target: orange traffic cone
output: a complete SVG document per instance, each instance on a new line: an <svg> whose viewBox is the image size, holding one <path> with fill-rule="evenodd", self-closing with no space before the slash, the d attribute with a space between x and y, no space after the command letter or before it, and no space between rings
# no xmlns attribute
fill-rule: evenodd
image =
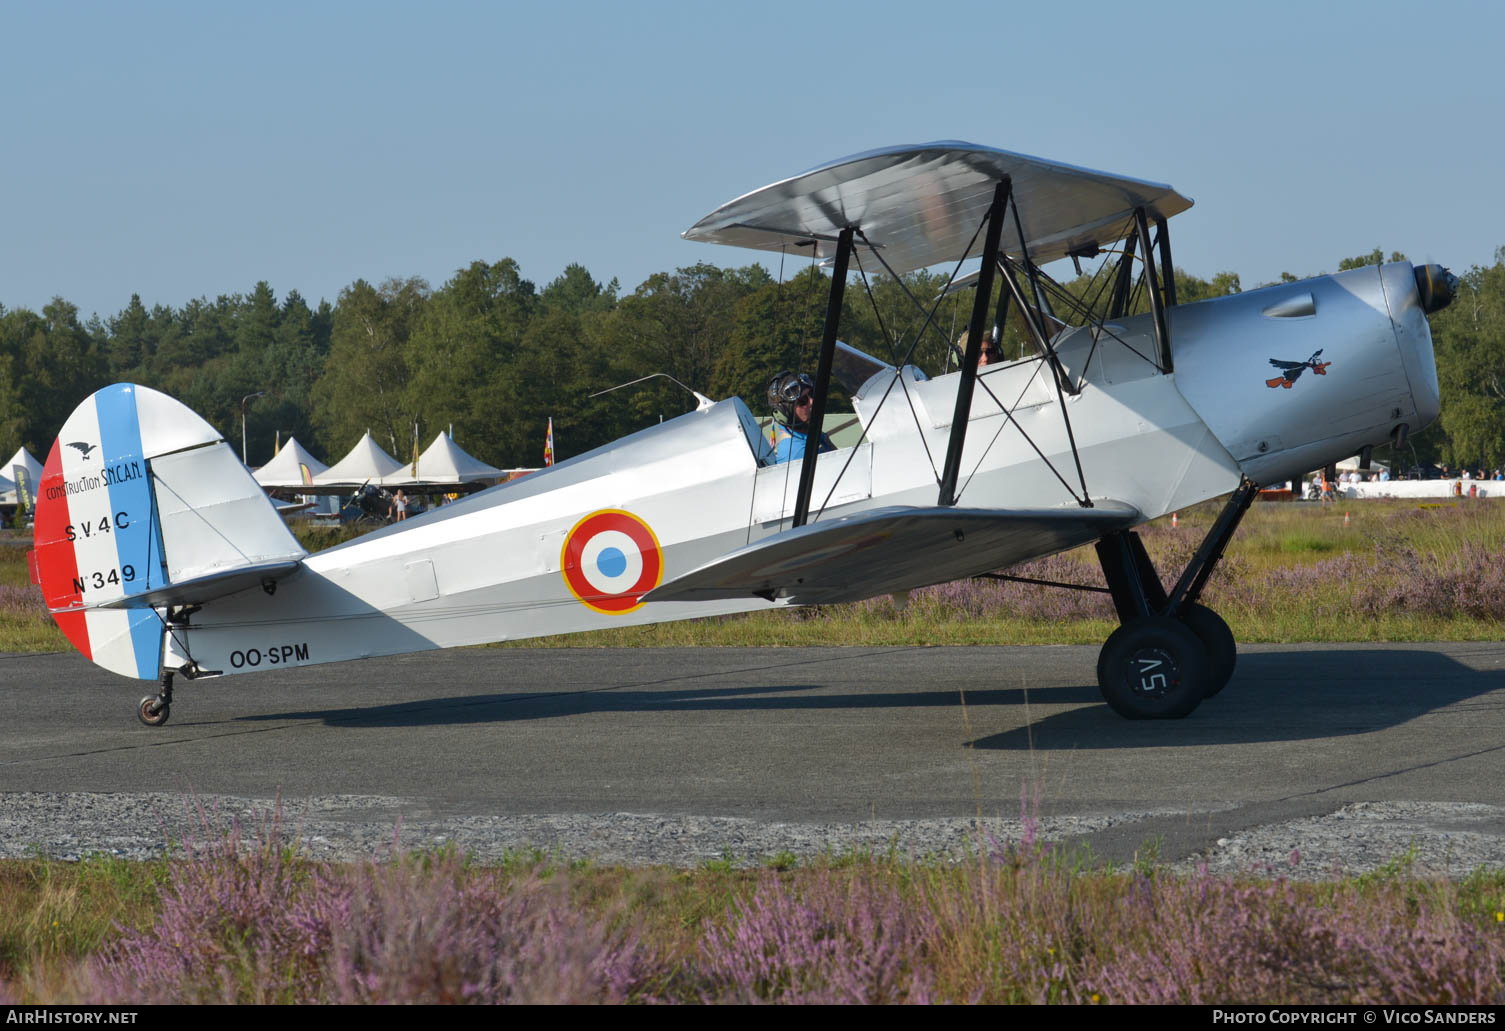
<svg viewBox="0 0 1505 1031"><path fill-rule="evenodd" d="M1351 524L1351 520L1349 512L1345 511L1344 526L1348 528Z"/></svg>
<svg viewBox="0 0 1505 1031"><path fill-rule="evenodd" d="M1171 526L1174 530L1179 527L1178 513L1173 512L1172 517Z"/></svg>

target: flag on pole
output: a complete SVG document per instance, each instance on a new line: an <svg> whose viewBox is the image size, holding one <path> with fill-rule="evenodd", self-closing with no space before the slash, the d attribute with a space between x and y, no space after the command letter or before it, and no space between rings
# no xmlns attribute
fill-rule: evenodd
<svg viewBox="0 0 1505 1031"><path fill-rule="evenodd" d="M546 467L551 466L554 462L554 438L552 426L552 417L549 417L544 452L544 464Z"/></svg>

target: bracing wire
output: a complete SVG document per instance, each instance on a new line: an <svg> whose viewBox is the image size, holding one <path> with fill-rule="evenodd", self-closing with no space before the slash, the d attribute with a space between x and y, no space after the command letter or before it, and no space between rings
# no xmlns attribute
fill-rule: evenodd
<svg viewBox="0 0 1505 1031"><path fill-rule="evenodd" d="M932 455L912 399L900 375L900 385L905 395L906 401L917 430L935 481L939 484L940 474L936 469ZM857 261L859 274L885 340L889 340L889 333L872 291L868 277L862 264L860 251L854 250ZM890 341L890 353L897 354L897 341ZM859 442L867 436L865 426ZM901 362L900 369L906 364Z"/></svg>
<svg viewBox="0 0 1505 1031"><path fill-rule="evenodd" d="M874 247L860 227L855 231L873 252L890 276L895 280L921 313L925 313L925 308L914 297L912 293L883 257L879 249ZM933 305L900 364L900 369L909 362L925 331L932 323L936 312L945 296L944 288ZM963 254L958 260L947 280L946 288L950 287L961 267L970 255L971 251L986 221L986 215L980 222ZM819 518L833 495L835 490L856 452L856 444L852 450L811 521ZM896 374L890 381L874 410L873 419L880 412L891 393L895 382L902 382L902 374ZM860 444L866 437L866 426L857 444ZM934 474L933 458L930 463ZM859 256L859 270L862 268ZM904 392L908 398L907 387ZM935 479L939 484L939 475Z"/></svg>

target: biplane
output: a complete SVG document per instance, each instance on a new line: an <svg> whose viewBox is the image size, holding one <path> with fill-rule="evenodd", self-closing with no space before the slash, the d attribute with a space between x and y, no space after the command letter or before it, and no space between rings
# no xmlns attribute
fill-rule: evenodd
<svg viewBox="0 0 1505 1031"><path fill-rule="evenodd" d="M143 386L113 384L84 401L65 423L42 473L31 569L59 626L83 654L110 671L159 683L136 710L148 726L168 720L175 677L192 680L604 627L862 599L1005 570L1024 561L1094 543L1121 625L1105 640L1096 669L1104 701L1125 718L1181 718L1230 682L1237 646L1225 622L1199 598L1259 484L1287 479L1425 427L1440 409L1428 314L1449 302L1456 281L1442 268L1397 262L1179 305L1167 224L1193 203L1169 186L956 141L866 151L774 183L726 203L682 234L690 240L806 255L830 267L830 292L805 431L819 439L833 382L843 385L864 431L857 444L777 464L748 404L729 397L533 474L313 555L303 551L222 435L175 400ZM934 328L936 304L915 298L920 329L886 361L843 343L839 330L847 282L940 266L956 278L969 258L980 262L960 369L929 375L912 361L915 343ZM1134 528L1164 514L1225 495L1228 501L1193 557L1168 591ZM1267 390L1271 357L1310 353L1327 357L1310 390ZM1030 343L1020 359L978 367L981 332L1013 316ZM1094 291L1066 291L1045 266L1097 258Z"/></svg>

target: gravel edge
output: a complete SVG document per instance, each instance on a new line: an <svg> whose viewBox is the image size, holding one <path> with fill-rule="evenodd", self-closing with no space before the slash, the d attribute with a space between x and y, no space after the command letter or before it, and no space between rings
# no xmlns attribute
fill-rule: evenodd
<svg viewBox="0 0 1505 1031"><path fill-rule="evenodd" d="M491 816L434 814L422 800L377 796L333 796L284 801L220 796L189 799L179 793L7 793L0 796L0 858L80 859L99 854L131 860L155 859L190 842L213 839L235 827L250 841L272 826L314 860L345 862L388 859L394 852L454 847L486 865L519 855L540 854L567 861L688 868L722 862L747 868L788 854L800 860L857 854L957 860L1030 839L1063 843L1151 818L1182 815L1171 809L1042 819L1029 825L1018 819L930 819L789 823L678 814L622 813ZM1176 872L1253 873L1309 879L1395 868L1421 875L1463 876L1480 868L1505 869L1505 807L1473 803L1362 802L1346 805L1329 814L1257 827L1225 837L1203 852L1163 864Z"/></svg>

